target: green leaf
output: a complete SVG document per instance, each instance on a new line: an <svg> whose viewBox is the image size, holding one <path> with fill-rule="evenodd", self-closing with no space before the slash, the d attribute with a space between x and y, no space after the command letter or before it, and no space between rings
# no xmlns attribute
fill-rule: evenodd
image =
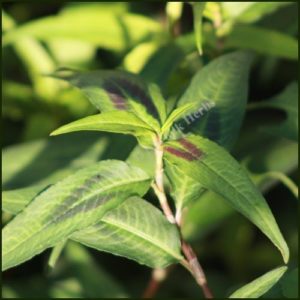
<svg viewBox="0 0 300 300"><path fill-rule="evenodd" d="M18 213L25 208L25 207L36 195L48 187L51 184L43 183L39 183L41 184L37 184L24 188L6 191L2 191L2 210L9 213L13 214L17 214ZM55 181L51 182L54 183Z"/></svg>
<svg viewBox="0 0 300 300"><path fill-rule="evenodd" d="M76 14L80 15L84 13L86 14L95 13L95 12L99 13L103 13L104 10L107 13L115 13L119 14L128 12L128 3L124 2L80 2L78 3L72 2L66 4L66 6L64 6L60 12L60 14L66 15L67 14L75 15Z"/></svg>
<svg viewBox="0 0 300 300"><path fill-rule="evenodd" d="M203 185L203 187L216 193L224 197L229 203L233 207L245 216L257 226L273 243L280 251L286 263L289 258L289 250L270 209L265 200L255 186L246 173L230 154L213 142L199 136L189 136L176 141L167 142L164 148L165 154L164 156L166 164L180 170L193 179Z"/></svg>
<svg viewBox="0 0 300 300"><path fill-rule="evenodd" d="M298 86L297 82L293 82L286 87L281 93L274 97L268 100L259 103L253 108L271 108L278 109L284 111L286 115L286 119L282 122L278 124L269 126L262 129L266 130L272 134L278 135L298 142Z"/></svg>
<svg viewBox="0 0 300 300"><path fill-rule="evenodd" d="M2 23L3 31L7 31L12 29L15 25L15 22L11 16L6 13L6 12L2 10Z"/></svg>
<svg viewBox="0 0 300 300"><path fill-rule="evenodd" d="M291 4L294 2L243 2L239 3L231 2L220 2L223 8L225 13L229 18L242 23L251 23L255 22L269 14L270 14L283 7Z"/></svg>
<svg viewBox="0 0 300 300"><path fill-rule="evenodd" d="M185 57L185 53L182 48L185 46L184 40L181 45L176 44L176 42L167 44L160 47L152 54L143 67L140 72L140 75L146 80L150 82L154 82L160 86L163 90L167 90L167 84L171 74L172 74L178 65Z"/></svg>
<svg viewBox="0 0 300 300"><path fill-rule="evenodd" d="M94 165L83 169L55 184L40 194L16 217L3 229L2 258L2 269L5 270L21 263L40 253L44 250L55 245L59 242L70 237L74 232L97 223L103 217L106 212L120 204L124 200L133 195L138 195L143 196L148 189L150 182L149 177L141 170L134 167L130 167L125 162L111 160L109 161L103 161Z"/></svg>
<svg viewBox="0 0 300 300"><path fill-rule="evenodd" d="M180 240L176 227L168 222L159 210L144 200L137 197L134 197L127 200L116 208L107 213L100 222L95 225L79 231L73 234L70 238L93 248L129 258L146 265L150 267L164 267L171 263L178 261L182 259L180 252ZM19 203L18 210L11 212L15 214L23 209L22 204ZM118 241L122 240L121 247L115 243L116 237ZM33 199L26 197L26 205ZM56 261L56 254L51 254L55 259L51 259L51 262ZM60 251L59 243L54 249L57 247Z"/></svg>
<svg viewBox="0 0 300 300"><path fill-rule="evenodd" d="M183 2L167 2L166 5L166 13L168 20L168 26L171 32L173 27L180 19L182 14L183 8Z"/></svg>
<svg viewBox="0 0 300 300"><path fill-rule="evenodd" d="M23 188L27 188L32 185L39 184L45 184L45 187L61 179L75 171L90 164L97 162L101 158L114 158L122 159L126 158L128 151L122 142L121 136L116 136L117 140L112 137L106 137L102 135L90 132L83 133L74 133L61 137L60 136L11 146L4 148L2 152L2 157L3 161L2 168L2 184L3 190L9 190ZM105 151L109 145L113 148L123 146L125 158L121 156L117 157L112 156L108 157L104 157Z"/></svg>
<svg viewBox="0 0 300 300"><path fill-rule="evenodd" d="M58 65L66 65L72 67L81 67L89 65L94 59L96 52L96 47L86 42L78 40L68 40L60 39L58 40L50 40L47 44L50 51ZM76 49L76 51L73 50Z"/></svg>
<svg viewBox="0 0 300 300"><path fill-rule="evenodd" d="M72 235L71 238L90 247L100 250L129 258L153 268L163 268L172 263L178 262L183 259L180 253L181 246L179 234L175 225L169 223L159 210L146 201L137 197L134 197L127 200L116 208L108 212L97 225L84 229Z"/></svg>
<svg viewBox="0 0 300 300"><path fill-rule="evenodd" d="M188 103L186 104L181 106L173 110L164 123L161 129L161 133L167 136L169 132L170 129L174 123L176 121L184 116L187 112L192 110L197 105L194 103Z"/></svg>
<svg viewBox="0 0 300 300"><path fill-rule="evenodd" d="M200 70L194 77L190 85L179 101L176 110L179 110L189 104L195 105L196 109L189 109L183 118L173 126L171 133L171 137L180 137L185 133L191 131L206 136L224 146L228 148L232 147L238 135L241 125L246 107L248 84L248 75L250 62L251 60L249 54L242 52L236 52L221 57L215 60ZM184 203L186 204L200 195L202 188L200 183L193 182L191 178L184 178L184 174L179 178L177 170L172 170L172 166L168 166L168 174L173 190L172 194L175 199L178 210ZM193 186L193 190L188 188L189 185Z"/></svg>
<svg viewBox="0 0 300 300"><path fill-rule="evenodd" d="M11 214L17 214L39 193L53 184L80 169L102 160L111 158L116 159L125 159L130 152L134 144L129 142L127 138L123 140L121 135L99 137L99 134L88 132L83 135L78 133L72 133L63 137L58 136L47 140L41 140L8 147L2 152L3 162L2 169L3 173L2 178L3 187L2 196L2 210ZM110 149L109 153L105 150L109 147ZM118 150L122 147L122 153ZM17 162L15 157L18 157Z"/></svg>
<svg viewBox="0 0 300 300"><path fill-rule="evenodd" d="M167 165L165 169L166 169L166 173L168 178L170 182L171 188L170 193L172 197L175 201L176 207L177 212L180 213L183 208L191 202L197 199L201 196L204 191L203 186L197 181L188 176L180 170L169 165Z"/></svg>
<svg viewBox="0 0 300 300"><path fill-rule="evenodd" d="M66 244L67 240L64 240L60 242L52 249L48 262L49 267L54 268L60 256L60 255L64 248Z"/></svg>
<svg viewBox="0 0 300 300"><path fill-rule="evenodd" d="M182 226L182 233L184 238L189 241L194 242L201 239L206 235L216 228L229 216L233 214L234 210L222 196L211 191L206 191L200 195L196 195L197 199L189 206L184 218Z"/></svg>
<svg viewBox="0 0 300 300"><path fill-rule="evenodd" d="M122 65L126 71L137 74L141 71L146 64L147 62L150 58L160 46L160 42L159 44L158 41L147 41L149 42L144 42L139 44L136 46L129 52L124 56Z"/></svg>
<svg viewBox="0 0 300 300"><path fill-rule="evenodd" d="M132 113L125 111L112 111L110 112L105 112L100 114L87 117L73 122L65 125L57 129L50 134L53 136L63 134L71 132L87 130L96 131L104 131L117 133L130 134L135 136L144 138L144 142L146 137L149 141L147 142L150 146L154 143L152 138L155 134L152 130L152 128L145 123L140 119Z"/></svg>
<svg viewBox="0 0 300 300"><path fill-rule="evenodd" d="M73 71L68 69L60 69L51 75L56 78L65 80L82 90L83 92L94 106L102 112L106 112L119 110L124 111L128 111L133 113L144 121L156 131L159 131L160 126L159 121L159 114L157 108L149 94L147 86L138 76L122 71L108 71L104 70L87 72L82 73Z"/></svg>
<svg viewBox="0 0 300 300"><path fill-rule="evenodd" d="M155 174L155 156L154 149L147 149L143 148L138 145L132 150L126 161L131 165L138 167L144 170L150 177L154 178Z"/></svg>
<svg viewBox="0 0 300 300"><path fill-rule="evenodd" d="M31 21L8 32L3 36L3 44L4 46L17 41L21 38L26 37L33 37L43 41L59 39L72 40L81 40L100 47L118 51L128 49L139 42L149 38L160 31L160 25L156 22L146 17L138 15L125 13L120 14L101 9L95 9L91 7L85 9L85 13L80 13L74 10L60 15L47 17Z"/></svg>
<svg viewBox="0 0 300 300"><path fill-rule="evenodd" d="M225 49L237 48L244 49L249 49L254 50L260 53L274 56L278 56L284 58L294 60L298 60L298 42L295 38L283 33L269 29L256 26L246 25L237 25L226 39L224 45Z"/></svg>
<svg viewBox="0 0 300 300"><path fill-rule="evenodd" d="M264 176L263 174L271 172L276 172L282 174L289 174L295 171L298 165L298 144L287 140L272 136L260 130L261 122L259 122L255 114L251 114L243 128L243 133L240 137L234 152L234 156L241 160L241 164L247 168L251 179L263 194L267 193L272 188L279 183L277 178L273 176ZM234 213L234 209L224 200L222 196L218 195L211 191L207 191L193 202L189 207L187 212L184 216L182 227L183 236L188 240L194 242L201 239L213 230L219 227L226 218Z"/></svg>
<svg viewBox="0 0 300 300"><path fill-rule="evenodd" d="M203 12L205 8L206 2L193 2L192 4L194 20L194 27L196 42L197 48L200 55L202 55L203 51L202 50L202 18Z"/></svg>
<svg viewBox="0 0 300 300"><path fill-rule="evenodd" d="M245 52L236 52L224 55L214 60L196 73L187 89L179 101L177 107L180 107L188 103L197 103L197 108L184 119L177 123L177 127L181 128L183 132L191 132L205 136L228 148L232 147L238 135L243 119L246 105L248 90L248 80L249 68L252 56ZM170 136L182 136L182 132L175 132L176 124Z"/></svg>
<svg viewBox="0 0 300 300"><path fill-rule="evenodd" d="M260 277L231 294L229 298L258 298L266 293L272 286L276 284L286 271L288 267L280 267L278 268L273 270Z"/></svg>
<svg viewBox="0 0 300 300"><path fill-rule="evenodd" d="M154 83L150 83L152 84L149 84L149 93L158 112L160 119L161 124L163 124L165 121L167 117L167 110L166 101L163 96L159 87L159 86Z"/></svg>

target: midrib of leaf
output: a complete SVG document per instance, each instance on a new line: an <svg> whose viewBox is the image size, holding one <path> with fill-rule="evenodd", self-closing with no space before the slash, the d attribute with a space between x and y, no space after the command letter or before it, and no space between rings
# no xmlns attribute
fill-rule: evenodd
<svg viewBox="0 0 300 300"><path fill-rule="evenodd" d="M267 226L271 233L272 231L273 233L272 227L265 219L263 215L261 214L260 210L258 210L256 206L251 205L251 202L231 184L223 177L218 173L217 173L211 168L203 161L202 160L202 164L209 170L216 174L217 174L217 176L227 183L237 194L241 196L241 198L245 199L248 204L250 204L250 206L254 207L255 210ZM278 245L282 244L281 243L277 238L273 236L272 238L273 238L276 240L277 244L275 245L279 250L284 258L284 260L287 264L288 257L285 257L285 254L283 253L283 249L280 249ZM174 164L175 168L180 169L175 165ZM190 175L189 177L193 179ZM223 196L222 194L221 196Z"/></svg>
<svg viewBox="0 0 300 300"><path fill-rule="evenodd" d="M216 174L224 181L234 190L235 190L237 194L239 194L242 198L246 200L246 201L251 207L251 203L247 197L246 197L229 182L227 181L225 177L222 176L218 173L217 173L212 169L203 161L202 163L211 171L212 171ZM262 215L260 209L259 211L255 205L254 207L255 211L258 213L264 222L267 222L264 220L264 216ZM270 231L271 228L271 232L273 232L272 227L269 223L266 223ZM277 242L279 241L276 238ZM281 249L278 250L282 251ZM223 196L222 194L221 196Z"/></svg>
<svg viewBox="0 0 300 300"><path fill-rule="evenodd" d="M102 124L108 125L112 124L113 125L129 125L127 124L134 126L138 128L145 129L149 131L154 128L147 126L147 125L144 121L137 116L135 115L143 124L139 125L140 124L136 125L135 123L131 123L125 122L122 120L120 120L124 122L118 122L118 123L111 121L107 122L103 122ZM95 125L95 122L88 122L84 124L86 126ZM78 126L73 126L73 130L75 128L81 128L82 125L76 125ZM51 135L55 133L56 130L51 134ZM64 125L67 126L68 126L68 124ZM100 124L101 126L101 122ZM145 123L145 127L144 125Z"/></svg>
<svg viewBox="0 0 300 300"><path fill-rule="evenodd" d="M137 236L141 238L152 245L153 245L160 249L169 254L177 260L181 260L184 258L180 256L179 256L175 253L169 249L164 247L165 246L159 242L161 241L151 238L151 236L145 235L142 231L136 230L137 229L133 227L120 222L112 221L108 220L104 218L102 221L105 223L109 224L118 228L118 229L125 230L132 233Z"/></svg>
<svg viewBox="0 0 300 300"><path fill-rule="evenodd" d="M13 251L17 248L25 243L30 239L31 239L41 232L42 231L48 226L55 221L58 217L62 217L64 215L69 211L67 210L66 212L60 215L55 218L51 219L49 222L45 223L43 227L42 227L27 239L24 240L18 244L13 248L7 252L3 252L3 255L6 255ZM143 181L147 180L145 179L138 181L131 181L125 182L122 184L118 184L120 185L114 184L110 185L106 188L97 190L97 191L88 196L84 197L83 197L82 201L81 201L75 204L77 205L70 206L70 210L71 209L83 202L87 199L99 193L100 192L104 192L109 189L116 187L121 187L128 184Z"/></svg>

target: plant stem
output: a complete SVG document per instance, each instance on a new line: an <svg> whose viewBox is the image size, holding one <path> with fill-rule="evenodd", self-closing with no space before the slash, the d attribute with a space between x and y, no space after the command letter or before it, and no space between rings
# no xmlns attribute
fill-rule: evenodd
<svg viewBox="0 0 300 300"><path fill-rule="evenodd" d="M156 294L161 284L166 278L170 270L170 267L166 269L155 269L152 271L151 278L148 284L148 285L143 293L142 298L153 298Z"/></svg>
<svg viewBox="0 0 300 300"><path fill-rule="evenodd" d="M206 277L202 267L201 266L199 262L195 253L190 245L188 244L182 239L182 251L187 259L187 260L189 264L193 275L196 281L200 287L201 287L205 297L209 299L213 298L213 296L208 286Z"/></svg>
<svg viewBox="0 0 300 300"><path fill-rule="evenodd" d="M167 198L164 190L163 177L164 173L163 166L163 149L162 144L160 138L156 138L158 139L155 142L155 154L156 160L155 177L155 181L152 186L159 200L162 209L166 217L169 221L170 223L175 224L176 222L173 213L168 204Z"/></svg>
<svg viewBox="0 0 300 300"><path fill-rule="evenodd" d="M154 191L158 198L163 211L166 217L170 223L177 225L181 238L181 248L186 260L182 261L181 263L184 267L188 269L195 279L198 284L201 288L206 299L207 298L214 298L208 286L205 274L199 262L195 253L192 248L183 238L181 232L181 213L177 211L175 218L171 209L168 203L164 188L163 181L163 177L164 173L163 168L163 148L161 139L158 136L155 142L155 154L156 160L155 177L155 181L152 185ZM156 287L155 283L150 281L149 286L150 291Z"/></svg>

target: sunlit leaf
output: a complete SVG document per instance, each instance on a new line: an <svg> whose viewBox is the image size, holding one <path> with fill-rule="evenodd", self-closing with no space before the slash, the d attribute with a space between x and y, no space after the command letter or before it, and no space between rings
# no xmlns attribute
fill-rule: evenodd
<svg viewBox="0 0 300 300"><path fill-rule="evenodd" d="M122 71L108 71L104 70L87 72L76 72L66 69L60 69L50 76L68 81L71 84L79 88L87 97L96 108L103 112L114 111L130 111L140 118L146 123L152 127L155 131L159 131L159 114L155 105L149 94L147 86L138 76Z"/></svg>
<svg viewBox="0 0 300 300"><path fill-rule="evenodd" d="M55 184L37 196L26 208L26 209L5 226L2 235L3 239L2 248L2 269L5 270L21 263L40 253L44 250L55 245L59 242L70 237L74 232L92 225L96 223L103 217L106 212L115 207L132 195L143 195L149 187L150 181L148 177L142 170L129 166L124 162L110 160L112 161L103 161L94 165L80 170Z"/></svg>
<svg viewBox="0 0 300 300"><path fill-rule="evenodd" d="M194 180L199 182L203 187L216 193L224 197L229 203L232 206L255 224L274 244L280 251L286 263L289 258L289 250L270 209L268 205L247 174L229 153L213 142L199 136L190 136L175 141L167 142L164 148L166 164L171 165L174 169L179 169Z"/></svg>
<svg viewBox="0 0 300 300"><path fill-rule="evenodd" d="M260 277L231 294L229 298L258 298L266 293L283 275L286 271L288 267L280 267L278 268L273 270Z"/></svg>
<svg viewBox="0 0 300 300"><path fill-rule="evenodd" d="M78 131L89 131L102 131L135 135L137 138L142 137L145 144L146 137L148 140L147 145L151 146L153 142L152 141L152 136L155 136L155 134L150 126L149 126L140 119L130 112L124 111L112 111L110 112L105 112L100 114L87 117L73 122L65 125L57 129L51 133L52 136Z"/></svg>
<svg viewBox="0 0 300 300"><path fill-rule="evenodd" d="M170 129L177 120L183 117L186 113L194 108L195 108L196 104L194 103L188 103L186 104L181 106L173 110L170 114L167 119L164 123L161 130L162 134L166 135L167 136L169 132Z"/></svg>
<svg viewBox="0 0 300 300"><path fill-rule="evenodd" d="M107 213L97 225L88 228L75 233L70 237L73 239L95 249L108 252L129 258L153 268L164 267L172 263L177 262L183 259L180 253L180 239L179 234L175 225L169 223L162 213L156 208L144 200L136 197L127 200L121 205Z"/></svg>

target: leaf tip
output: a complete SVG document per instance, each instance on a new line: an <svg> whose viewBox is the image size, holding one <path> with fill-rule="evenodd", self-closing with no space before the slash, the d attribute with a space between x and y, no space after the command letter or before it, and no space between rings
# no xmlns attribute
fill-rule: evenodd
<svg viewBox="0 0 300 300"><path fill-rule="evenodd" d="M288 264L289 260L290 253L289 252L289 248L287 246L282 250L282 254L283 258L285 264Z"/></svg>
<svg viewBox="0 0 300 300"><path fill-rule="evenodd" d="M60 130L58 129L57 129L53 131L48 135L51 136L55 136L61 134Z"/></svg>
<svg viewBox="0 0 300 300"><path fill-rule="evenodd" d="M198 53L201 57L203 55L203 51L201 46L200 48L198 45Z"/></svg>

